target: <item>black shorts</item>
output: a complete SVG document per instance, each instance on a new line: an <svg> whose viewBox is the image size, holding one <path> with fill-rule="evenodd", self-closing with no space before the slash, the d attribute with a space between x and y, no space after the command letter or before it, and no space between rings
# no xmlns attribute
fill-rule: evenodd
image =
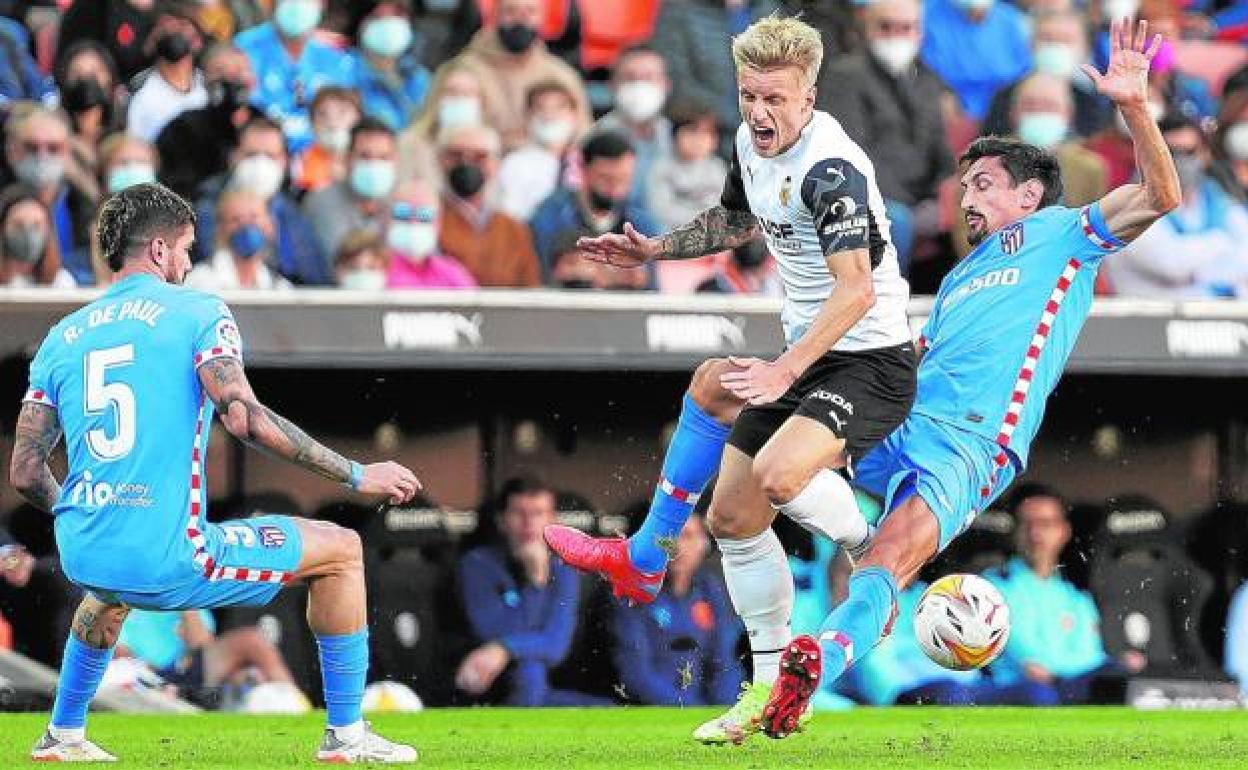
<svg viewBox="0 0 1248 770"><path fill-rule="evenodd" d="M776 402L743 408L732 429L727 442L752 458L789 417L795 414L817 420L845 441L849 458L861 458L898 426L908 415L915 396L918 357L912 343L860 351L832 351L819 358Z"/></svg>

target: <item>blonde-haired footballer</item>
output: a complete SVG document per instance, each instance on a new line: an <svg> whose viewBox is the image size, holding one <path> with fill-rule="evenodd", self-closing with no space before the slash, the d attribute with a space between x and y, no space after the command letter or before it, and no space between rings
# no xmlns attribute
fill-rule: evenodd
<svg viewBox="0 0 1248 770"><path fill-rule="evenodd" d="M732 357L705 361L694 374L646 521L632 538L590 538L566 527L548 527L547 541L570 565L605 575L619 596L647 604L657 594L677 535L707 482L718 471L708 522L720 548L730 596L749 633L755 676L734 707L695 730L696 739L709 743L741 742L764 726L764 709L778 675L779 654L789 642L794 590L785 552L770 525L778 512L855 552L866 545L871 531L855 506L852 490L840 472L882 440L905 418L914 396L916 357L905 313L909 288L899 272L888 221L870 160L830 115L814 110L815 86L824 51L817 31L798 19L767 17L732 40L743 122L737 132L730 172L719 204L661 238L647 238L626 224L623 233L583 239L578 246L597 260L631 269L656 259L684 259L724 250L761 236L778 262L786 297L781 318L787 346L774 360Z"/></svg>

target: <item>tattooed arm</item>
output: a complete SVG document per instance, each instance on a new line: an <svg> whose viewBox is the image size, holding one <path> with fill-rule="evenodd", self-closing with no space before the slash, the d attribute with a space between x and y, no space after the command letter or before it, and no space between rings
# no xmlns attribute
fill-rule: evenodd
<svg viewBox="0 0 1248 770"><path fill-rule="evenodd" d="M736 210L717 205L701 213L687 224L659 237L648 237L636 230L630 223L626 223L622 234L608 233L595 237L583 237L578 240L576 247L590 259L617 267L631 268L639 267L653 260L673 260L693 258L733 248L760 236L755 216L747 210Z"/></svg>
<svg viewBox="0 0 1248 770"><path fill-rule="evenodd" d="M348 484L363 492L388 494L395 503L409 500L420 488L420 483L411 471L395 463L380 463L362 467L316 441L296 425L259 402L245 374L241 363L235 358L223 357L207 361L199 367L198 373L206 394L217 407L222 423L230 434L249 445L299 466L330 480Z"/></svg>
<svg viewBox="0 0 1248 770"><path fill-rule="evenodd" d="M10 468L10 480L15 489L31 504L50 513L60 497L61 487L48 466L47 460L61 436L61 428L55 408L41 403L25 402L22 406L18 420Z"/></svg>

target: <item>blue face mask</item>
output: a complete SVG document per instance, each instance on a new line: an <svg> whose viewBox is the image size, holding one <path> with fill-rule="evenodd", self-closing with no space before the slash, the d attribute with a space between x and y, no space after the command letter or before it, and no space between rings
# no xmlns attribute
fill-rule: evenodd
<svg viewBox="0 0 1248 770"><path fill-rule="evenodd" d="M322 8L319 0L280 0L273 17L278 30L288 39L299 38L310 32L321 22Z"/></svg>
<svg viewBox="0 0 1248 770"><path fill-rule="evenodd" d="M107 189L109 193L113 194L132 186L143 183L155 182L156 178L152 166L148 164L138 163L128 163L114 168L109 174L107 180Z"/></svg>
<svg viewBox="0 0 1248 770"><path fill-rule="evenodd" d="M369 21L364 25L361 36L361 45L369 52L382 57L396 58L405 52L411 44L413 36L411 25L406 19L396 16L388 16Z"/></svg>
<svg viewBox="0 0 1248 770"><path fill-rule="evenodd" d="M237 229L229 238L229 247L234 254L242 258L250 258L268 246L268 240L260 226L255 224L247 224Z"/></svg>
<svg viewBox="0 0 1248 770"><path fill-rule="evenodd" d="M359 160L352 165L349 182L353 191L361 197L375 200L383 198L389 195L394 185L396 173L394 164L390 161L380 160Z"/></svg>

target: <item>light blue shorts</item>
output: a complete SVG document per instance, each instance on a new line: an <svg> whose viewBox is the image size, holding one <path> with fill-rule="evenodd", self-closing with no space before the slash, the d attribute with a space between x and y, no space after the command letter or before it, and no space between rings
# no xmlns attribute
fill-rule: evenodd
<svg viewBox="0 0 1248 770"><path fill-rule="evenodd" d="M989 439L913 412L904 422L879 445L854 465L853 485L881 499L885 516L914 494L919 494L938 518L940 537L939 553L1007 488L1015 477L1016 470L1012 460L999 467L996 460L1002 449Z"/></svg>
<svg viewBox="0 0 1248 770"><path fill-rule="evenodd" d="M121 603L137 609L168 610L207 609L230 606L261 606L267 604L295 574L302 555L302 539L294 519L286 516L262 516L205 525L206 551L212 561L195 579L164 591L146 592L115 590L87 585L82 587L105 603Z"/></svg>

